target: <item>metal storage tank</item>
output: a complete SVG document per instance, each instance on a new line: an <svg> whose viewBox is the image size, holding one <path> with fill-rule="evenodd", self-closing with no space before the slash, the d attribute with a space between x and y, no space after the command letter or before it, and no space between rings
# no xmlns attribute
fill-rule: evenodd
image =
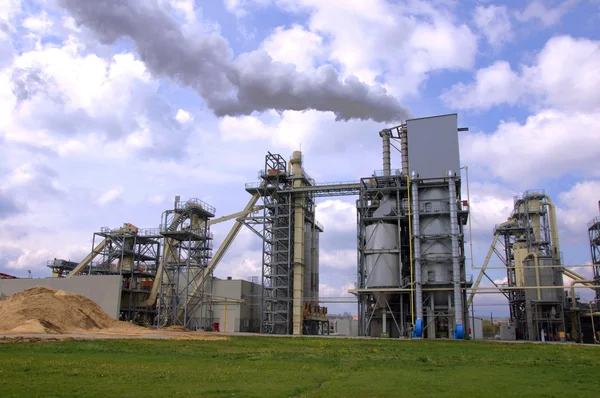
<svg viewBox="0 0 600 398"><path fill-rule="evenodd" d="M534 259L530 257L523 262L524 268L524 281L526 287L539 286L545 287L552 286L558 286L556 289L548 288L539 289L541 301L551 301L562 302L564 293L562 288L563 284L562 272L555 266L556 262L554 259L541 257L538 260L540 266L536 269ZM525 289L526 298L530 300L538 300L538 289ZM537 284L537 277L541 281Z"/></svg>
<svg viewBox="0 0 600 398"><path fill-rule="evenodd" d="M365 255L366 277L365 285L367 288L398 287L400 280L400 267L399 254L395 253L374 253ZM398 231L398 226L395 224L380 222L365 226L366 237L365 250L394 250L398 249L399 236ZM391 213L395 205L395 201L390 198L386 198L381 203L380 207L374 213L374 217L381 217ZM374 294L376 299L379 297L388 300L391 294L388 293L384 294ZM385 302L379 304L385 307Z"/></svg>

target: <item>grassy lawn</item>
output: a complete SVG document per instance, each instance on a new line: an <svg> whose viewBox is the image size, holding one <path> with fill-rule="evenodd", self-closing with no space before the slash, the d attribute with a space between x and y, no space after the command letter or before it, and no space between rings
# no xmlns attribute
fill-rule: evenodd
<svg viewBox="0 0 600 398"><path fill-rule="evenodd" d="M0 396L4 397L75 397L194 396L291 397L295 396L334 397L373 397L378 396L401 397L492 397L600 397L600 348L568 345L510 344L475 342L352 340L340 339L238 337L223 341L115 340L91 341L74 341L0 344Z"/></svg>

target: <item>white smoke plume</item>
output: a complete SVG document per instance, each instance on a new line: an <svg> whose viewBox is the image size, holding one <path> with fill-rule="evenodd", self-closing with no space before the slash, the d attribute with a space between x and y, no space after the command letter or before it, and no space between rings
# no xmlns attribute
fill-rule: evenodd
<svg viewBox="0 0 600 398"><path fill-rule="evenodd" d="M184 86L191 87L199 93L216 116L237 116L270 110L313 110L334 112L336 120L369 119L379 122L399 121L408 117L408 111L402 107L397 99L390 95L381 86L370 86L351 76L341 82L337 71L330 65L325 65L312 72L304 73L298 72L294 65L274 62L266 52L260 50L242 54L235 58L227 40L216 33L185 34L166 8L155 0L58 0L58 4L70 13L77 23L90 29L102 44L112 44L125 36L132 40L140 58L154 76L168 78Z"/></svg>

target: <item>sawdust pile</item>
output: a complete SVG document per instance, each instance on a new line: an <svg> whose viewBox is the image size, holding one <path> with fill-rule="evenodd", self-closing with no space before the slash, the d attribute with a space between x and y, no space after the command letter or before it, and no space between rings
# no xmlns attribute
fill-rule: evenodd
<svg viewBox="0 0 600 398"><path fill-rule="evenodd" d="M4 332L25 334L30 333L60 334L77 333L95 331L134 332L143 328L125 322L117 321L106 313L93 301L83 296L45 287L34 287L23 292L15 294L0 302L0 331Z"/></svg>

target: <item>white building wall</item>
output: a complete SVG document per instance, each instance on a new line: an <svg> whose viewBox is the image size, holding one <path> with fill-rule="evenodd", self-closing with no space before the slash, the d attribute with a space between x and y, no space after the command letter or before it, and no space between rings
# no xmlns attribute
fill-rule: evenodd
<svg viewBox="0 0 600 398"><path fill-rule="evenodd" d="M483 320L484 319L475 317L476 318L469 318L470 320L470 325L469 323L470 331L470 335L471 339L483 339Z"/></svg>

